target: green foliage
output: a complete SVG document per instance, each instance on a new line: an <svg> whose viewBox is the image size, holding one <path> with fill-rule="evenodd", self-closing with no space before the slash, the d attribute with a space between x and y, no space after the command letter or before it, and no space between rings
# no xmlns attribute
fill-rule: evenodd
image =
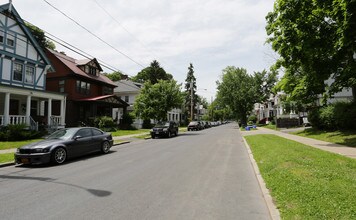
<svg viewBox="0 0 356 220"><path fill-rule="evenodd" d="M273 135L254 135L245 137L252 150L255 159L257 163L262 176L281 214L281 219L355 219L356 209L356 198L352 192L356 192L356 160L320 150L289 140Z"/></svg>
<svg viewBox="0 0 356 220"><path fill-rule="evenodd" d="M329 130L344 129L356 129L356 106L355 102L351 103L345 102L338 102L319 108L313 109L308 115L308 121L316 128Z"/></svg>
<svg viewBox="0 0 356 220"><path fill-rule="evenodd" d="M145 129L150 129L155 125L151 124L151 120L149 119L144 119L143 121L142 128Z"/></svg>
<svg viewBox="0 0 356 220"><path fill-rule="evenodd" d="M33 25L29 23L25 23L25 24L32 34L42 49L48 48L54 50L55 48L55 44L51 41L46 39L46 37L44 31L36 26Z"/></svg>
<svg viewBox="0 0 356 220"><path fill-rule="evenodd" d="M196 79L194 75L194 67L192 63L189 64L187 76L185 80L184 95L184 106L185 114L189 120L190 119L194 117L191 116L191 105L196 106L196 105L198 102L198 95L196 94L197 88L196 83ZM193 115L196 114L197 109L193 107ZM192 89L191 87L192 85Z"/></svg>
<svg viewBox="0 0 356 220"><path fill-rule="evenodd" d="M27 126L24 124L17 124L15 125L9 125L1 128L0 131L0 141L15 141L26 140L35 139L40 137L44 135L44 132L38 131L28 130Z"/></svg>
<svg viewBox="0 0 356 220"><path fill-rule="evenodd" d="M172 80L173 78L173 76L165 71L160 65L158 61L154 60L155 61L151 62L150 66L145 68L138 73L137 75L132 78L132 81L142 83L148 82L152 84L155 84L159 82L159 80Z"/></svg>
<svg viewBox="0 0 356 220"><path fill-rule="evenodd" d="M280 89L291 95L291 99L300 100L306 103L312 103L317 98L319 94L327 93L327 95L331 95L345 87L356 88L356 63L354 58L356 49L356 7L356 1L352 0L333 0L323 1L315 0L305 1L283 0L276 0L273 11L266 16L267 23L266 30L269 37L267 41L280 56L273 68L278 69L283 68L285 74L279 85ZM324 81L332 77L335 80L330 87L325 85Z"/></svg>
<svg viewBox="0 0 356 220"><path fill-rule="evenodd" d="M5 154L0 154L1 155L0 160L0 164L3 163L13 162L14 160L14 153L7 153Z"/></svg>
<svg viewBox="0 0 356 220"><path fill-rule="evenodd" d="M135 115L141 118L146 119L167 120L167 112L175 108L181 107L183 99L181 95L180 89L180 85L173 80L159 80L158 83L152 85L151 83L145 83L143 88L140 93L135 100L134 109Z"/></svg>
<svg viewBox="0 0 356 220"><path fill-rule="evenodd" d="M115 82L116 81L117 81L121 80L122 74L121 72L115 72L111 73L108 73L104 75L106 76L111 80Z"/></svg>
<svg viewBox="0 0 356 220"><path fill-rule="evenodd" d="M111 117L105 116L99 116L101 117L96 117L94 120L95 127L97 127L103 130L110 131L115 130L115 127L116 125L114 121Z"/></svg>
<svg viewBox="0 0 356 220"><path fill-rule="evenodd" d="M218 89L218 93L217 98L222 106L228 106L236 117L241 120L242 125L246 125L247 121L247 116L250 111L253 107L254 103L265 101L264 99L268 96L262 94L269 94L271 89L276 81L276 72L268 73L266 71L254 73L254 75L249 75L246 69L241 68L237 68L233 66L229 66L223 70L223 73L221 81L217 81Z"/></svg>
<svg viewBox="0 0 356 220"><path fill-rule="evenodd" d="M248 122L251 122L252 124L256 124L257 120L257 116L255 115L250 115L248 118Z"/></svg>

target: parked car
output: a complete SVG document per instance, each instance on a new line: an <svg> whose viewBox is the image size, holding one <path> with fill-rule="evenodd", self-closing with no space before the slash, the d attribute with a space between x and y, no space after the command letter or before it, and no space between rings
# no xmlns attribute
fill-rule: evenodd
<svg viewBox="0 0 356 220"><path fill-rule="evenodd" d="M176 122L172 121L166 121L162 122L159 122L152 128L150 132L152 139L153 139L156 137L172 137L173 135L176 136L178 135L178 129L179 131L178 125Z"/></svg>
<svg viewBox="0 0 356 220"><path fill-rule="evenodd" d="M203 129L201 123L198 121L192 121L188 124L187 129L189 131L195 131L193 130L197 131Z"/></svg>
<svg viewBox="0 0 356 220"><path fill-rule="evenodd" d="M18 148L14 156L16 164L39 164L51 162L55 164L62 164L69 158L78 157L90 153L100 151L105 154L109 152L113 144L113 141L111 133L104 132L99 129L91 127L76 127L74 128L67 128L59 130L53 133L44 140L26 145Z"/></svg>

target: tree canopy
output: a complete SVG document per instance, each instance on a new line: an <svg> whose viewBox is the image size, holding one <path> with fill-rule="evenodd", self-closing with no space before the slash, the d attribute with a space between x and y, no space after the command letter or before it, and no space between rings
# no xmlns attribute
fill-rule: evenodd
<svg viewBox="0 0 356 220"><path fill-rule="evenodd" d="M272 47L280 56L274 67L278 69L282 67L285 69L285 74L278 88L290 94L292 98L304 100L306 102L311 102L320 94L326 94L331 95L345 87L352 87L355 99L356 87L356 0L312 0L306 1L284 0L276 0L273 11L266 16L267 22L266 30L268 35L267 42L271 43ZM329 79L333 79L335 81L329 86L324 82Z"/></svg>
<svg viewBox="0 0 356 220"><path fill-rule="evenodd" d="M151 62L150 66L145 68L138 73L137 75L132 78L133 81L141 83L150 82L151 84L155 84L158 83L159 80L172 80L173 78L173 76L165 71L160 65L158 61L155 60Z"/></svg>
<svg viewBox="0 0 356 220"><path fill-rule="evenodd" d="M241 123L246 125L248 113L252 110L255 103L261 102L265 100L270 93L272 88L276 81L276 72L269 73L265 71L259 72L255 72L254 75L249 75L246 69L241 68L237 68L233 66L229 66L223 70L221 81L217 81L218 90L217 97L218 101L222 104L221 108L228 106L235 115L241 122Z"/></svg>
<svg viewBox="0 0 356 220"><path fill-rule="evenodd" d="M106 73L105 76L106 76L111 80L115 82L116 81L117 81L121 80L122 74L121 72L115 71L117 72L110 73Z"/></svg>
<svg viewBox="0 0 356 220"><path fill-rule="evenodd" d="M24 23L31 32L34 37L39 44L42 49L48 48L54 50L55 48L55 44L51 41L46 39L46 37L44 31L36 26L33 25L29 23Z"/></svg>
<svg viewBox="0 0 356 220"><path fill-rule="evenodd" d="M183 100L180 89L181 84L180 86L176 81L172 80L160 80L155 84L148 82L145 83L143 88L140 93L137 97L134 104L134 111L136 115L144 119L167 120L167 112L175 108L181 107Z"/></svg>
<svg viewBox="0 0 356 220"><path fill-rule="evenodd" d="M186 114L187 118L191 118L191 110L192 92L193 94L193 115L196 110L194 107L197 103L198 101L198 97L196 93L197 88L196 83L196 79L194 75L194 68L192 63L189 64L187 76L185 80L185 88L184 92L185 96L184 100L185 112L185 116ZM192 86L194 88L191 88L191 84Z"/></svg>

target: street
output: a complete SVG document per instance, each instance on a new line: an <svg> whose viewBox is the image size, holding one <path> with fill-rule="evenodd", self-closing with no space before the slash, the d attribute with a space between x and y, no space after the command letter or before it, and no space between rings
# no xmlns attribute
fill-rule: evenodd
<svg viewBox="0 0 356 220"><path fill-rule="evenodd" d="M0 169L0 219L153 219L271 219L249 159L248 154L236 125L232 123L204 130L180 133L178 137L136 141L128 144L116 146L111 149L111 153L104 155L96 154L69 161L59 166L13 166Z"/></svg>

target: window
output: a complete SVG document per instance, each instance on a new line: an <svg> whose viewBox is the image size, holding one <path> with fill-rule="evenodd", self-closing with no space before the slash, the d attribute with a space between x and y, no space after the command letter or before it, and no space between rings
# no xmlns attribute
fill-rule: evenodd
<svg viewBox="0 0 356 220"><path fill-rule="evenodd" d="M34 78L35 68L30 66L26 66L25 81L25 83L32 84L34 83Z"/></svg>
<svg viewBox="0 0 356 220"><path fill-rule="evenodd" d="M91 129L89 128L86 128L79 130L75 136L86 137L88 137L92 136Z"/></svg>
<svg viewBox="0 0 356 220"><path fill-rule="evenodd" d="M13 80L20 81L22 82L23 80L23 65L19 63L14 63L13 78Z"/></svg>
<svg viewBox="0 0 356 220"><path fill-rule="evenodd" d="M64 90L65 84L65 80L61 80L57 83L59 83L59 92L64 93L65 89Z"/></svg>
<svg viewBox="0 0 356 220"><path fill-rule="evenodd" d="M90 95L90 83L89 83L82 81L78 81L80 80L76 81L76 91L79 93L88 95L89 93Z"/></svg>
<svg viewBox="0 0 356 220"><path fill-rule="evenodd" d="M14 46L14 40L12 39L7 38L7 45L10 46Z"/></svg>
<svg viewBox="0 0 356 220"><path fill-rule="evenodd" d="M104 133L97 129L93 129L92 128L93 136L98 136L103 134Z"/></svg>
<svg viewBox="0 0 356 220"><path fill-rule="evenodd" d="M4 31L2 30L0 30L0 43L3 44L4 42Z"/></svg>
<svg viewBox="0 0 356 220"><path fill-rule="evenodd" d="M129 100L129 96L125 96L125 102L127 102L128 104Z"/></svg>

